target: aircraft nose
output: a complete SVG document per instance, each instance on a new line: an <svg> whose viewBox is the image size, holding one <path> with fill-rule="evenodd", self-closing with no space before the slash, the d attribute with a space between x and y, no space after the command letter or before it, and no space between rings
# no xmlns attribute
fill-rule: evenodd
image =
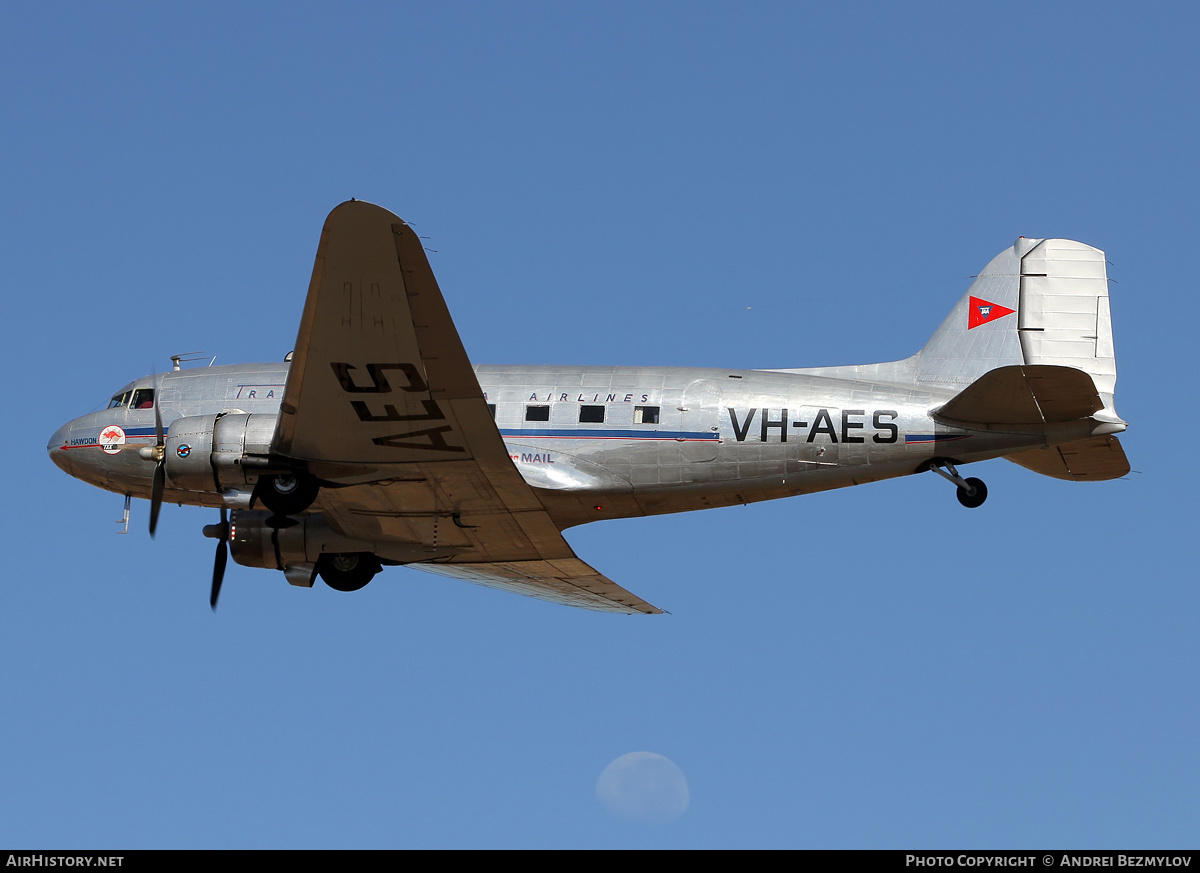
<svg viewBox="0 0 1200 873"><path fill-rule="evenodd" d="M47 446L48 453L52 461L65 472L73 475L68 451L66 447L69 441L70 425L64 425L57 430L50 439Z"/></svg>

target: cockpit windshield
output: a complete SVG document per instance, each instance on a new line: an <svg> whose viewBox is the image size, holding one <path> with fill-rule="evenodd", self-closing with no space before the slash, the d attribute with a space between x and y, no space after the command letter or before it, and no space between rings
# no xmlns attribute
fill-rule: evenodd
<svg viewBox="0 0 1200 873"><path fill-rule="evenodd" d="M141 388L126 391L113 396L106 409L115 409L125 407L136 409L152 409L154 405L155 388Z"/></svg>
<svg viewBox="0 0 1200 873"><path fill-rule="evenodd" d="M131 406L134 409L153 409L155 392L153 388L142 388L134 391Z"/></svg>

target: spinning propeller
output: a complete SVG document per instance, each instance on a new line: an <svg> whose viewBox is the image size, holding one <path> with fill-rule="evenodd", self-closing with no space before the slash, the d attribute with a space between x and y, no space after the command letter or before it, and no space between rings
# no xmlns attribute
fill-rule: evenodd
<svg viewBox="0 0 1200 873"><path fill-rule="evenodd" d="M153 446L143 446L138 452L140 458L155 462L152 482L151 503L149 521L149 532L152 538L155 534L165 488L166 471L165 466L165 438L159 403L160 385L156 383L153 392L151 403L154 411L156 440Z"/></svg>
<svg viewBox="0 0 1200 873"><path fill-rule="evenodd" d="M156 385L152 401L155 417L156 442L151 452L155 465L153 476L149 522L149 532L152 538L155 534L165 486L165 441L159 402L160 386Z"/></svg>
<svg viewBox="0 0 1200 873"><path fill-rule="evenodd" d="M230 529L226 510L223 506L220 510L221 523L213 525L206 525L203 529L204 536L219 540L215 556L210 601L211 608L215 611L228 559L228 545Z"/></svg>

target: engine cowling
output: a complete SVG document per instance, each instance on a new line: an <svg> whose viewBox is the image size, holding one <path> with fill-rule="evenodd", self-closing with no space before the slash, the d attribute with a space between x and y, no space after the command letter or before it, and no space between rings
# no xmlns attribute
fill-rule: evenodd
<svg viewBox="0 0 1200 873"><path fill-rule="evenodd" d="M314 565L323 554L344 554L370 552L372 548L370 544L347 538L333 531L320 514L307 515L294 520L294 524L283 527L274 527L267 522L272 516L270 512L236 510L231 512L229 524L229 547L234 561L245 566L282 570L301 565Z"/></svg>
<svg viewBox="0 0 1200 873"><path fill-rule="evenodd" d="M276 415L227 413L214 416L191 416L178 419L171 423L165 441L165 463L167 479L173 488L192 491L225 491L252 487L262 469L245 464L247 456L267 457L276 422Z"/></svg>

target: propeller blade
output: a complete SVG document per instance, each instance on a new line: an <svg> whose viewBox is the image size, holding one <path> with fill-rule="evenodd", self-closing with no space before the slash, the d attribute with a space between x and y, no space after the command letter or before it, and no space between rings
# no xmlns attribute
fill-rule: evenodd
<svg viewBox="0 0 1200 873"><path fill-rule="evenodd" d="M152 398L152 402L155 418L156 445L158 449L155 469L153 476L149 526L149 534L154 538L165 486L165 456L164 452L165 440L159 401L159 396L161 392L161 383L156 382Z"/></svg>
<svg viewBox="0 0 1200 873"><path fill-rule="evenodd" d="M159 398L161 387L161 383L156 383L153 399L152 403L155 415L156 445L162 448L165 444L164 431L162 422Z"/></svg>
<svg viewBox="0 0 1200 873"><path fill-rule="evenodd" d="M229 526L227 518L226 510L223 506L220 510L220 525L205 526L204 535L218 539L218 544L215 556L211 591L210 596L210 607L215 612L228 559Z"/></svg>
<svg viewBox="0 0 1200 873"><path fill-rule="evenodd" d="M165 462L161 460L156 463L153 478L149 524L149 532L152 538L155 534L165 486Z"/></svg>
<svg viewBox="0 0 1200 873"><path fill-rule="evenodd" d="M228 557L227 540L223 539L218 542L217 550L215 555L212 585L210 597L210 607L214 612L216 609Z"/></svg>

